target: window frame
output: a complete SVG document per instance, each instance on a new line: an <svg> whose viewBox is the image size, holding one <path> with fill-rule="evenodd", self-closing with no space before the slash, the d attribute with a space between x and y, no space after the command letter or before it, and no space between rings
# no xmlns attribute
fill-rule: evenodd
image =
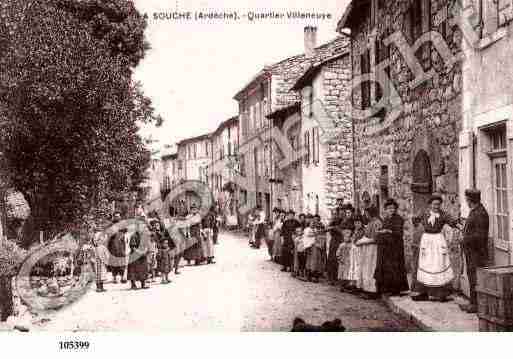
<svg viewBox="0 0 513 359"><path fill-rule="evenodd" d="M499 156L501 157L496 157L491 160L492 172L492 185L493 213L492 234L495 247L506 251L510 251L510 230L509 226L511 214L509 212L509 203L508 194L509 190L508 185L508 162L506 156ZM497 168L501 168L498 173Z"/></svg>
<svg viewBox="0 0 513 359"><path fill-rule="evenodd" d="M310 165L310 136L309 131L305 131L304 136L304 145L306 149L306 152L304 160L305 165L308 166Z"/></svg>
<svg viewBox="0 0 513 359"><path fill-rule="evenodd" d="M360 85L361 96L361 100L360 107L361 105L361 110L365 110L371 107L371 81L363 81ZM361 75L371 74L370 55L370 50L367 50L360 54L360 69Z"/></svg>

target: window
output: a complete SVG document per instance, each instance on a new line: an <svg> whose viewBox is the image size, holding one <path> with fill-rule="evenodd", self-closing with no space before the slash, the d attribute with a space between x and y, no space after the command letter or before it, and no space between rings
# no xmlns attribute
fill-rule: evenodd
<svg viewBox="0 0 513 359"><path fill-rule="evenodd" d="M208 141L206 142L205 143L205 154L208 158L209 154L209 145Z"/></svg>
<svg viewBox="0 0 513 359"><path fill-rule="evenodd" d="M507 177L507 157L494 158L492 162L493 172L493 181L494 191L493 195L494 203L493 232L495 241L497 246L509 250L509 213Z"/></svg>
<svg viewBox="0 0 513 359"><path fill-rule="evenodd" d="M257 103L255 106L256 118L257 128L261 128L262 126L262 117L260 103Z"/></svg>
<svg viewBox="0 0 513 359"><path fill-rule="evenodd" d="M247 204L247 191L245 190L241 190L241 201L243 205Z"/></svg>
<svg viewBox="0 0 513 359"><path fill-rule="evenodd" d="M228 151L228 156L231 156L232 154L232 147L230 142L228 142L228 149L227 153Z"/></svg>
<svg viewBox="0 0 513 359"><path fill-rule="evenodd" d="M319 163L319 152L320 148L319 141L319 128L317 127L312 129L312 147L313 163L316 165L320 164Z"/></svg>
<svg viewBox="0 0 513 359"><path fill-rule="evenodd" d="M493 3L496 4L497 18L497 26L498 28L506 26L512 19L512 1L510 0L494 0Z"/></svg>
<svg viewBox="0 0 513 359"><path fill-rule="evenodd" d="M244 155L240 157L240 172L241 176L245 176L245 157Z"/></svg>
<svg viewBox="0 0 513 359"><path fill-rule="evenodd" d="M364 110L370 108L371 104L370 97L370 88L371 84L369 80L361 83L361 109ZM370 74L370 53L368 50L360 56L361 64L361 75Z"/></svg>
<svg viewBox="0 0 513 359"><path fill-rule="evenodd" d="M376 25L377 11L377 6L378 0L371 0L369 5L368 12L370 20L370 28L373 29Z"/></svg>
<svg viewBox="0 0 513 359"><path fill-rule="evenodd" d="M313 117L314 107L314 94L313 87L311 87L310 90L308 97L309 108L309 112L308 114L310 118Z"/></svg>
<svg viewBox="0 0 513 359"><path fill-rule="evenodd" d="M412 45L422 34L422 0L412 0L411 3L409 12L410 22L410 38Z"/></svg>
<svg viewBox="0 0 513 359"><path fill-rule="evenodd" d="M494 151L502 151L506 150L506 132L504 127L500 128L502 129L498 129L490 133L491 145L491 150Z"/></svg>
<svg viewBox="0 0 513 359"><path fill-rule="evenodd" d="M431 27L431 0L413 0L409 11L410 23L410 40L412 45L426 32L430 31ZM417 49L416 56L421 62L425 71L428 71L431 67L431 44L427 42Z"/></svg>
<svg viewBox="0 0 513 359"><path fill-rule="evenodd" d="M380 198L385 202L389 197L389 175L388 166L384 165L385 166L381 166L380 187Z"/></svg>
<svg viewBox="0 0 513 359"><path fill-rule="evenodd" d="M383 96L388 99L390 95L391 83L390 85L391 77L390 66L386 66L385 71L386 75L389 79L381 82L383 83L376 82L375 87L375 99L376 103L380 101ZM375 63L378 64L391 58L390 57L391 45L385 46L381 40L377 40L375 48L376 49L375 58L376 59ZM381 122L386 118L387 108L381 108L379 112L374 116L380 118ZM387 104L389 102L387 99ZM382 85L384 86L382 89Z"/></svg>
<svg viewBox="0 0 513 359"><path fill-rule="evenodd" d="M306 165L309 165L310 161L310 135L308 131L304 133L304 143L306 150L305 158L304 161Z"/></svg>
<svg viewBox="0 0 513 359"><path fill-rule="evenodd" d="M253 106L250 106L249 111L249 126L250 132L255 129L254 119L254 115Z"/></svg>

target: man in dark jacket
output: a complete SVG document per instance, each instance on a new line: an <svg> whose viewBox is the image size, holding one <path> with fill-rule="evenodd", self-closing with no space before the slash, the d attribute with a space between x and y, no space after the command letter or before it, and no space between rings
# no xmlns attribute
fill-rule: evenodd
<svg viewBox="0 0 513 359"><path fill-rule="evenodd" d="M466 200L470 210L468 217L465 222L462 238L462 244L467 266L467 273L470 290L470 304L466 305L460 305L461 309L469 313L477 313L476 276L477 268L484 267L487 261L488 253L489 220L489 216L481 201L481 194L479 190L471 189L465 191Z"/></svg>

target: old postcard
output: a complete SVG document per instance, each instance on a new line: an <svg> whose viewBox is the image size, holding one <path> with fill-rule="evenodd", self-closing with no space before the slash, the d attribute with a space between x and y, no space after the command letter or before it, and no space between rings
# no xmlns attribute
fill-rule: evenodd
<svg viewBox="0 0 513 359"><path fill-rule="evenodd" d="M0 331L14 335L73 332L76 339L59 339L59 351L87 351L91 345L80 333L287 332L500 332L513 330L513 189L512 4L511 0L323 0L321 5L310 1L105 0L1 0L0 7Z"/></svg>

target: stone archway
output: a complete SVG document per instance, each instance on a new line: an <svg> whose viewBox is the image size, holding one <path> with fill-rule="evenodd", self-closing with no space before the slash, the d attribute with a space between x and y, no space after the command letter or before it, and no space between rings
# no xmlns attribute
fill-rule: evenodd
<svg viewBox="0 0 513 359"><path fill-rule="evenodd" d="M416 215L421 213L427 209L429 199L433 191L433 182L431 162L429 155L425 150L419 150L417 153L413 162L412 173L412 177L413 181L411 187L413 195L413 211Z"/></svg>

